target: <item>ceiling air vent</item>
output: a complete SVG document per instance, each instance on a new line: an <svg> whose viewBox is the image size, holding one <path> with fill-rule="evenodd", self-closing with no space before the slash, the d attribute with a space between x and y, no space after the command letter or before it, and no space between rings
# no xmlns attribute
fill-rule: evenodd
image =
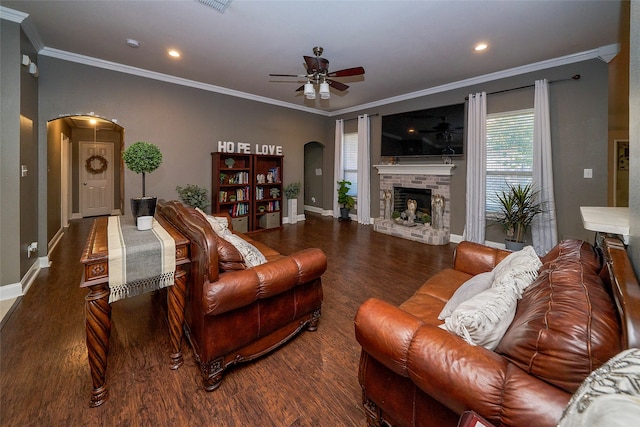
<svg viewBox="0 0 640 427"><path fill-rule="evenodd" d="M224 13L224 12L231 2L233 0L196 0L201 3L213 8L222 13Z"/></svg>

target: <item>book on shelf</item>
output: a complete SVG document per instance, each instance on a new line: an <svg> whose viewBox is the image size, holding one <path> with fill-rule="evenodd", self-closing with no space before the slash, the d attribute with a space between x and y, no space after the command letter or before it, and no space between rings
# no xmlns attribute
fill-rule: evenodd
<svg viewBox="0 0 640 427"><path fill-rule="evenodd" d="M280 181L280 168L278 167L273 167L269 169L268 172L272 174L272 182L275 183L279 183Z"/></svg>
<svg viewBox="0 0 640 427"><path fill-rule="evenodd" d="M234 205L233 206L229 211L230 216L234 217L246 215L249 213L249 204L247 203L238 203Z"/></svg>

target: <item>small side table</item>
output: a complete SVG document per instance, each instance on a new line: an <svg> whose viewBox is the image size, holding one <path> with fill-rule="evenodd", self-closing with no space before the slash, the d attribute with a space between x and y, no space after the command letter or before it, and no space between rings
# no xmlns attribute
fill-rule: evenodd
<svg viewBox="0 0 640 427"><path fill-rule="evenodd" d="M580 208L584 229L596 232L596 243L601 234L613 234L621 236L625 245L628 245L629 241L630 228L629 221L629 207L583 207Z"/></svg>
<svg viewBox="0 0 640 427"><path fill-rule="evenodd" d="M85 265L80 286L89 290L85 300L85 322L88 357L93 385L90 402L91 407L98 407L108 399L108 390L106 378L107 359L111 326L111 306L109 302L108 269L109 263L107 230L109 217L101 217L96 219L89 234L80 262ZM187 274L186 269L190 261L188 253L190 242L172 226L161 217L155 218L175 241L176 253L175 285L167 287L168 318L170 337L170 369L178 369L183 363L181 348L182 343Z"/></svg>

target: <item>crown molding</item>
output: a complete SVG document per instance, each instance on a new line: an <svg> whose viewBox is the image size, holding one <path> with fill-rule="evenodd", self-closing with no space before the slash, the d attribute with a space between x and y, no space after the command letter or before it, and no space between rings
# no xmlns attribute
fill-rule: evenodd
<svg viewBox="0 0 640 427"><path fill-rule="evenodd" d="M614 51L616 53L609 59L610 61L620 48L617 44L613 44L594 49L530 64L479 76L446 84L377 101L336 111L330 113L330 116L335 116L350 113L403 101L434 94L453 90L487 82L551 68L575 63L598 58L604 60Z"/></svg>
<svg viewBox="0 0 640 427"><path fill-rule="evenodd" d="M209 84L165 74L125 65L88 56L46 47L39 51L40 56L41 55L90 66L133 75L166 82L198 89L269 104L291 109L295 109L315 114L328 115L327 113L314 109L247 93Z"/></svg>
<svg viewBox="0 0 640 427"><path fill-rule="evenodd" d="M18 11L2 6L0 6L0 19L2 19L21 24L29 15L25 13Z"/></svg>

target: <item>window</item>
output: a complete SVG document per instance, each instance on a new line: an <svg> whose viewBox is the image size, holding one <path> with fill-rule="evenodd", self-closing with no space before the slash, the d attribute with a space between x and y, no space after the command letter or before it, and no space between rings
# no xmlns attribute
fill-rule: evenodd
<svg viewBox="0 0 640 427"><path fill-rule="evenodd" d="M486 208L487 216L490 217L499 211L497 197L508 185L519 183L525 185L532 182L533 159L533 138L534 116L533 109L520 110L487 115L486 136L487 140L486 179Z"/></svg>
<svg viewBox="0 0 640 427"><path fill-rule="evenodd" d="M358 132L353 133L345 133L343 143L343 175L344 179L352 183L348 195L355 197L357 196L357 177L358 173L357 166L358 138Z"/></svg>

